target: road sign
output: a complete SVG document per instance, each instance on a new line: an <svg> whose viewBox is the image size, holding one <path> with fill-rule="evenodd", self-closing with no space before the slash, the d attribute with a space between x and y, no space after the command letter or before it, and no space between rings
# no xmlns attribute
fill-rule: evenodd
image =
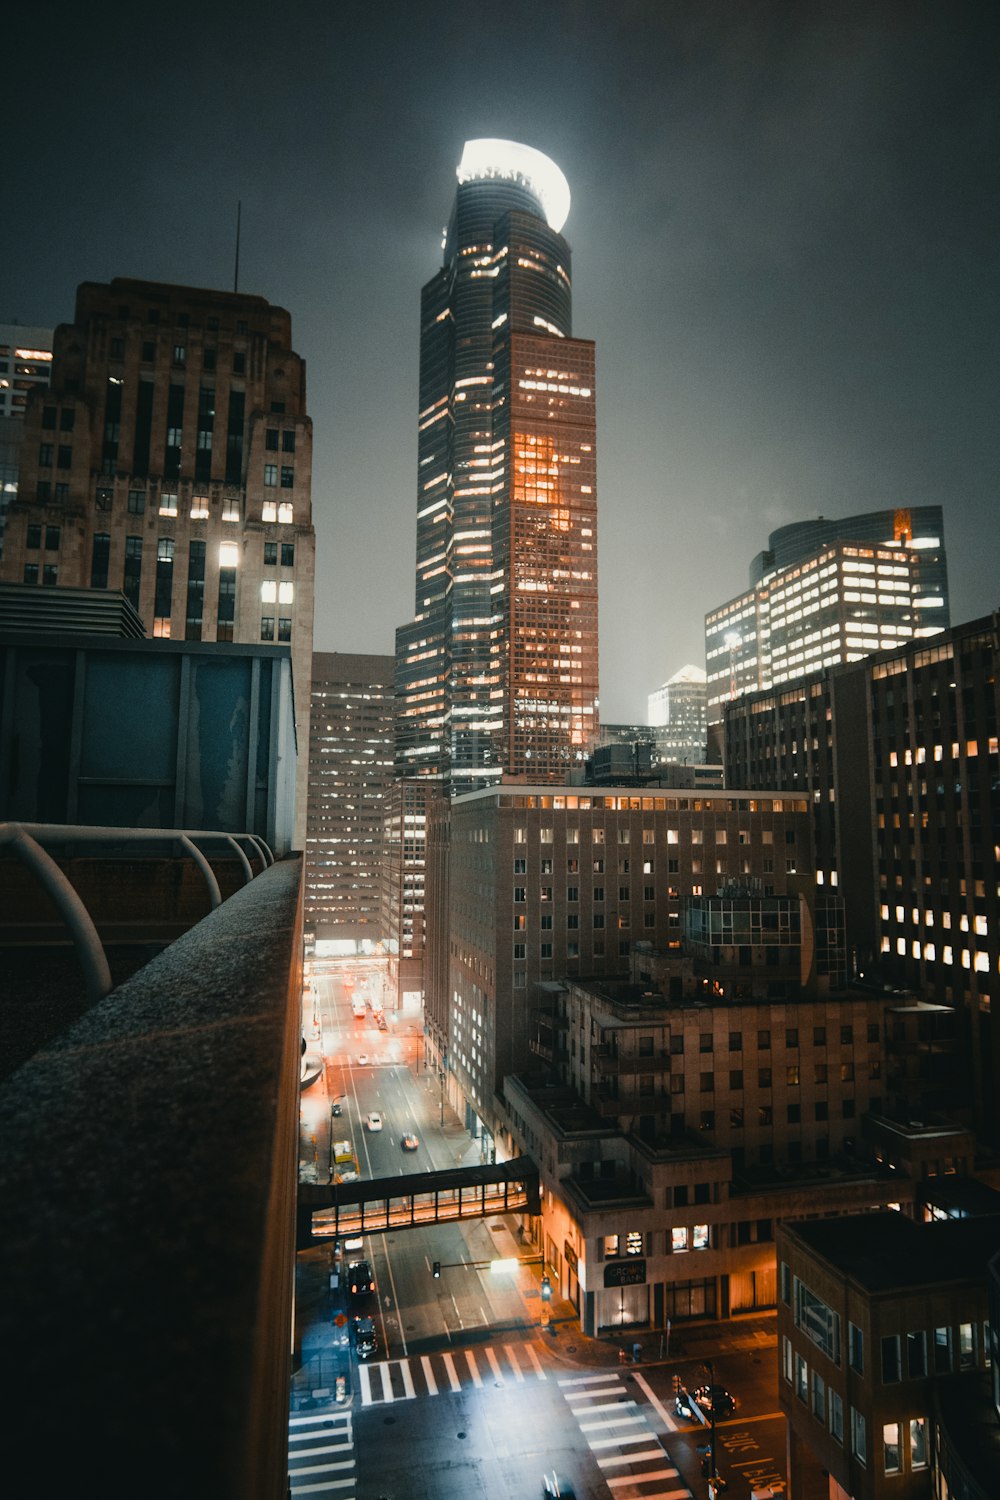
<svg viewBox="0 0 1000 1500"><path fill-rule="evenodd" d="M339 1312L334 1319L335 1326L341 1327L345 1326L348 1320L345 1314Z"/></svg>

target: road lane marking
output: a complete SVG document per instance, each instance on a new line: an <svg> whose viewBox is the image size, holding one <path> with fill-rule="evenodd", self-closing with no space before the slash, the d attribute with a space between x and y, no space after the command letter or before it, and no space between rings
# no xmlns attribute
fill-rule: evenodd
<svg viewBox="0 0 1000 1500"><path fill-rule="evenodd" d="M453 1355L449 1352L445 1352L442 1357L449 1375L449 1379L452 1391L458 1393L461 1389L461 1384L457 1375Z"/></svg>
<svg viewBox="0 0 1000 1500"><path fill-rule="evenodd" d="M592 1405L580 1408L574 1411L574 1415L588 1415L619 1410L625 1410L636 1407L636 1403L631 1400L622 1400L624 1401Z"/></svg>
<svg viewBox="0 0 1000 1500"><path fill-rule="evenodd" d="M646 1425L646 1418L641 1414L618 1417L612 1417L606 1418L599 1422L589 1423L579 1423L580 1432L601 1431L613 1426L634 1425Z"/></svg>
<svg viewBox="0 0 1000 1500"><path fill-rule="evenodd" d="M659 1459L664 1456L662 1448L658 1446L641 1453L596 1458L598 1465L603 1469L651 1459ZM679 1472L675 1469L671 1472L675 1475Z"/></svg>
<svg viewBox="0 0 1000 1500"><path fill-rule="evenodd" d="M502 1373L496 1356L494 1351L491 1347L487 1346L484 1351L490 1364L499 1385L504 1386L506 1382Z"/></svg>
<svg viewBox="0 0 1000 1500"><path fill-rule="evenodd" d="M436 1380L434 1376L430 1359L426 1354L421 1357L421 1364L429 1394L433 1396L438 1394L438 1388Z"/></svg>
<svg viewBox="0 0 1000 1500"><path fill-rule="evenodd" d="M669 1432L678 1432L678 1425L660 1401L642 1374L636 1372L634 1379Z"/></svg>
<svg viewBox="0 0 1000 1500"><path fill-rule="evenodd" d="M588 1445L592 1450L648 1442L650 1437L649 1432L633 1435L623 1435L602 1439L588 1439Z"/></svg>
<svg viewBox="0 0 1000 1500"><path fill-rule="evenodd" d="M547 1380L547 1375L543 1368L533 1347L529 1344L524 1346L525 1350L532 1362L534 1366L539 1379Z"/></svg>
<svg viewBox="0 0 1000 1500"><path fill-rule="evenodd" d="M380 1372L383 1392L383 1400L390 1403L396 1399L392 1388L390 1368L387 1362L377 1366Z"/></svg>
<svg viewBox="0 0 1000 1500"><path fill-rule="evenodd" d="M605 1480L609 1488L622 1487L629 1485L650 1483L665 1478L679 1478L677 1469L661 1469L639 1475L610 1477ZM679 1492L686 1494L687 1490Z"/></svg>
<svg viewBox="0 0 1000 1500"><path fill-rule="evenodd" d="M349 1452L353 1450L353 1443L343 1443L339 1444L310 1447L289 1452L289 1458L293 1461L297 1459L327 1454Z"/></svg>
<svg viewBox="0 0 1000 1500"><path fill-rule="evenodd" d="M371 1404L373 1399L371 1387L370 1370L367 1365L361 1365L358 1370L359 1382L362 1392L362 1404L367 1405Z"/></svg>
<svg viewBox="0 0 1000 1500"><path fill-rule="evenodd" d="M400 1367L403 1380L405 1395L407 1399L414 1399L416 1395L415 1388L408 1360L400 1362Z"/></svg>
<svg viewBox="0 0 1000 1500"><path fill-rule="evenodd" d="M479 1373L472 1350L464 1351L470 1375L475 1386L478 1388L483 1388L483 1380Z"/></svg>
<svg viewBox="0 0 1000 1500"><path fill-rule="evenodd" d="M557 1383L561 1386L572 1386L611 1382L620 1383L620 1376L603 1374L574 1377L560 1377Z"/></svg>
<svg viewBox="0 0 1000 1500"><path fill-rule="evenodd" d="M517 1383L525 1383L525 1375L521 1370L517 1359L514 1346L506 1343L503 1347L507 1355Z"/></svg>

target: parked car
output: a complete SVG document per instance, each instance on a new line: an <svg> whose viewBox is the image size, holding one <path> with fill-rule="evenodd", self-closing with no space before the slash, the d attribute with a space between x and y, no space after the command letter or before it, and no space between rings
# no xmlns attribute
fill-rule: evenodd
<svg viewBox="0 0 1000 1500"><path fill-rule="evenodd" d="M693 1391L681 1390L675 1398L675 1410L678 1415L691 1419L696 1416L692 1403L695 1402L703 1415L709 1418L713 1413L718 1418L728 1417L736 1411L738 1402L725 1387L716 1384L700 1386Z"/></svg>
<svg viewBox="0 0 1000 1500"><path fill-rule="evenodd" d="M349 1263L348 1272L348 1289L352 1296L359 1297L370 1295L374 1290L374 1283L370 1266L366 1260Z"/></svg>
<svg viewBox="0 0 1000 1500"><path fill-rule="evenodd" d="M400 1142L401 1148L405 1151L416 1151L419 1146L419 1138L413 1133L408 1132L402 1135Z"/></svg>
<svg viewBox="0 0 1000 1500"><path fill-rule="evenodd" d="M359 1360L366 1360L370 1358L377 1352L378 1344L376 1328L372 1317L356 1317L354 1325L355 1348Z"/></svg>
<svg viewBox="0 0 1000 1500"><path fill-rule="evenodd" d="M334 1101L331 1107L331 1114L335 1117L340 1117L342 1114L342 1107L340 1101Z"/></svg>
<svg viewBox="0 0 1000 1500"><path fill-rule="evenodd" d="M380 1132L383 1128L383 1123L380 1113L374 1111L367 1114L366 1119L366 1128L372 1132Z"/></svg>
<svg viewBox="0 0 1000 1500"><path fill-rule="evenodd" d="M358 1054L357 1063L360 1066L367 1066L369 1062L369 1057L367 1053L363 1052Z"/></svg>

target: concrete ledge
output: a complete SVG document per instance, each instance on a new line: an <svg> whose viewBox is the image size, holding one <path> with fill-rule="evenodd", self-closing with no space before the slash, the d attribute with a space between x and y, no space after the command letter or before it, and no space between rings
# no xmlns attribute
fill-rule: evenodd
<svg viewBox="0 0 1000 1500"><path fill-rule="evenodd" d="M198 924L12 1075L0 1093L1 1339L12 1380L5 1413L33 1493L45 1474L82 1492L113 1496L284 1497L292 1308L300 1040L301 858L276 863Z"/></svg>

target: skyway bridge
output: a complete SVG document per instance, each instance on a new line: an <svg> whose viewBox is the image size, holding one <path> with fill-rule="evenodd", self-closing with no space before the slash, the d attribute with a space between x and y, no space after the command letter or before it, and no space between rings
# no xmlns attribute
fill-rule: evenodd
<svg viewBox="0 0 1000 1500"><path fill-rule="evenodd" d="M300 1184L298 1188L297 1249L304 1249L328 1239L423 1227L439 1223L478 1219L509 1212L540 1213L538 1167L527 1157L518 1157L505 1162L394 1176L347 1184Z"/></svg>

